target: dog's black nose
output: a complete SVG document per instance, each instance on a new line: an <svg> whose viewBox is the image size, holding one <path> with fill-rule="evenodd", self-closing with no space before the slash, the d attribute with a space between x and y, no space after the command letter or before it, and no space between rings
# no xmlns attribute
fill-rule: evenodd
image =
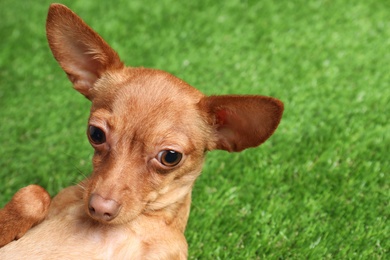
<svg viewBox="0 0 390 260"><path fill-rule="evenodd" d="M90 215L95 219L102 222L108 222L116 218L120 211L121 207L121 205L114 200L110 199L106 199L101 196L98 194L92 194L90 197L89 204L88 206Z"/></svg>

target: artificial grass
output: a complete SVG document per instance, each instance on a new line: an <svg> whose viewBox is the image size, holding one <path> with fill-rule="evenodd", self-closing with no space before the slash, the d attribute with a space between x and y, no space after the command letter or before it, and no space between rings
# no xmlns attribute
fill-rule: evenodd
<svg viewBox="0 0 390 260"><path fill-rule="evenodd" d="M390 249L389 169L390 127L388 121L390 102L390 53L390 3L386 1L301 1L206 1L109 1L101 2L86 0L80 2L62 1L81 16L113 46L128 65L152 67L167 70L208 94L256 94L271 95L285 101L285 113L280 126L273 137L260 147L237 154L216 151L209 154L203 173L194 187L192 210L186 233L191 259L386 259ZM84 135L90 103L72 89L64 74L52 57L46 43L44 25L49 1L22 2L2 0L0 4L0 182L0 204L4 205L16 190L31 183L40 183L53 195L62 188L75 183L88 175L92 151Z"/></svg>

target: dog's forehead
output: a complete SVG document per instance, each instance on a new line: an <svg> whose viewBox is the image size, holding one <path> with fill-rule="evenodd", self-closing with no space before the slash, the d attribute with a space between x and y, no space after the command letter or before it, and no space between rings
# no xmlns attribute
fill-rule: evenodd
<svg viewBox="0 0 390 260"><path fill-rule="evenodd" d="M96 85L93 101L93 111L99 111L104 110L104 119L111 129L117 129L117 134L129 136L131 139L135 133L142 136L162 136L169 139L178 134L182 136L186 135L191 138L195 135L203 135L203 130L198 130L204 128L204 121L198 105L199 101L205 96L202 93L181 80L165 72L156 70L140 68L142 69L128 69L121 73L109 74L102 78Z"/></svg>
<svg viewBox="0 0 390 260"><path fill-rule="evenodd" d="M127 106L131 107L135 104L143 104L145 108L158 106L164 103L172 103L172 105L182 106L191 105L200 101L204 96L201 92L180 79L166 72L154 69L140 68L124 68L122 71L108 72L97 82L92 92L94 105L111 109L118 107L125 109L123 106Z"/></svg>

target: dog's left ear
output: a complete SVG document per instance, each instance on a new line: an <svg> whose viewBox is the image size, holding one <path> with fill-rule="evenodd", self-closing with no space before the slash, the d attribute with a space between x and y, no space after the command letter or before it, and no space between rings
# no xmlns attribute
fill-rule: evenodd
<svg viewBox="0 0 390 260"><path fill-rule="evenodd" d="M206 111L209 117L209 121L213 128L214 132L215 142L211 144L209 149L219 149L226 150L230 152L238 152L250 147L255 147L261 144L269 138L274 132L279 124L283 113L284 107L282 102L274 98L262 96L242 96L228 95L226 96L215 96L205 97L200 103L201 109Z"/></svg>
<svg viewBox="0 0 390 260"><path fill-rule="evenodd" d="M93 30L79 17L66 6L59 4L51 4L49 10L46 25L46 29L48 41L53 54L56 59L67 74L75 89L90 99L92 98L90 93L95 83L106 71L123 68L124 66L116 52Z"/></svg>

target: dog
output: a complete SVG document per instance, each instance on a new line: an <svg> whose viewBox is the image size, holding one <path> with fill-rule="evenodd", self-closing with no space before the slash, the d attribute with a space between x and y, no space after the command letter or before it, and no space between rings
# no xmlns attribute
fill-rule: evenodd
<svg viewBox="0 0 390 260"><path fill-rule="evenodd" d="M279 124L283 113L283 102L271 97L250 95L234 95L206 96L180 79L164 71L139 67L126 67L112 48L80 18L64 5L52 4L49 9L46 26L48 42L53 55L67 75L74 88L92 102L86 135L94 149L92 174L80 184L63 189L51 200L44 188L34 185L21 189L0 212L0 228L3 246L0 250L0 259L187 259L188 247L184 234L190 210L192 186L201 172L206 153L216 149L236 152L260 145L272 135Z"/></svg>

